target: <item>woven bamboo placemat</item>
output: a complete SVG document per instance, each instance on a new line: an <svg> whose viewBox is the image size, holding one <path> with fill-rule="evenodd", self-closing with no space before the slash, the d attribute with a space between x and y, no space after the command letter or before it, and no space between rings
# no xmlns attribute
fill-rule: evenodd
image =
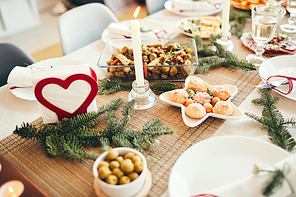
<svg viewBox="0 0 296 197"><path fill-rule="evenodd" d="M93 182L92 169L93 161L89 160L84 160L81 162L74 162L61 158L49 158L39 146L38 142L30 140L21 139L17 136L12 134L0 142L0 153L46 193L50 196L96 196L92 187ZM160 196L167 187L168 183L169 174L175 162L182 153L192 145L210 137L219 127L225 121L220 119L208 118L205 122L198 126L193 128L187 127L183 122L180 108L171 106L159 100L157 105L150 109L142 111L138 110L133 110L131 114L131 121L128 129L141 129L145 122L153 118L162 118L163 124L174 128L176 132L174 135L163 136L159 138L159 147L149 152L148 166L152 176L152 187L149 196ZM223 68L219 68L199 76L211 84L232 84L237 86L239 90L233 101L234 105L239 105L260 80L258 76L257 71L245 72ZM122 91L108 96L102 95L97 95L97 105L100 106L108 102L113 99L120 97L126 100L129 92ZM99 124L98 129L103 129L107 121L103 119ZM32 123L38 125L43 124L41 117ZM100 152L98 148L90 148L86 150ZM117 110L116 117L121 118L120 110Z"/></svg>

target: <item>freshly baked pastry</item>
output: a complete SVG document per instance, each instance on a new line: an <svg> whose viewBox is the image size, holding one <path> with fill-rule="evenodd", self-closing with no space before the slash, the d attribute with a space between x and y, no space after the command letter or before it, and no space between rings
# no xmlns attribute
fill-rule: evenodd
<svg viewBox="0 0 296 197"><path fill-rule="evenodd" d="M230 96L230 92L228 88L222 85L216 85L218 86L213 86L211 90L214 97L218 97L220 100L224 101L228 99L231 95Z"/></svg>
<svg viewBox="0 0 296 197"><path fill-rule="evenodd" d="M225 101L221 101L217 102L213 108L213 113L229 116L232 115L233 111L233 108L229 102Z"/></svg>
<svg viewBox="0 0 296 197"><path fill-rule="evenodd" d="M211 96L206 92L200 92L198 93L197 93L194 95L192 99L194 100L194 102L202 104L207 103L211 103Z"/></svg>
<svg viewBox="0 0 296 197"><path fill-rule="evenodd" d="M190 117L195 118L202 118L206 115L206 111L204 107L200 104L198 103L194 103L189 105L185 108L185 114Z"/></svg>
<svg viewBox="0 0 296 197"><path fill-rule="evenodd" d="M188 96L188 95L186 91L187 90L182 89L178 89L176 90L175 90L171 92L170 93L170 98L172 102L180 103L181 104L185 104L187 100Z"/></svg>
<svg viewBox="0 0 296 197"><path fill-rule="evenodd" d="M192 89L198 91L204 92L208 90L206 88L203 81L199 79L195 78L191 78L188 84L187 89Z"/></svg>

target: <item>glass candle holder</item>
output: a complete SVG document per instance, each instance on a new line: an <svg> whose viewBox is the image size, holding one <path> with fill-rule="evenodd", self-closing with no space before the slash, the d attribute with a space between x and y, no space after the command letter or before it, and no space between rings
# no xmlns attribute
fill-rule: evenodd
<svg viewBox="0 0 296 197"><path fill-rule="evenodd" d="M136 80L132 82L132 89L128 96L128 101L130 101L134 99L138 100L137 101L134 107L134 109L144 110L152 107L157 103L157 97L154 92L150 89L149 84L150 83L146 80L144 80L144 86L138 86Z"/></svg>

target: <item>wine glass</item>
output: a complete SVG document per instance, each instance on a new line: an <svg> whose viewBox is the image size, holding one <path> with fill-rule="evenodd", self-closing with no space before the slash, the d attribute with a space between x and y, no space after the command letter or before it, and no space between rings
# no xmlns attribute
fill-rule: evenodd
<svg viewBox="0 0 296 197"><path fill-rule="evenodd" d="M287 10L290 14L290 16L288 20L288 23L286 24L280 25L280 29L285 32L290 33L295 33L296 31L296 24L295 26L296 18L296 0L288 0L287 5Z"/></svg>
<svg viewBox="0 0 296 197"><path fill-rule="evenodd" d="M283 16L283 8L279 6L259 5L252 7L252 37L256 43L257 45L255 52L257 54L252 54L248 55L246 59L251 62L252 62L257 66L259 66L267 59L261 55L264 53L264 45L273 38L274 35L278 25L278 23Z"/></svg>

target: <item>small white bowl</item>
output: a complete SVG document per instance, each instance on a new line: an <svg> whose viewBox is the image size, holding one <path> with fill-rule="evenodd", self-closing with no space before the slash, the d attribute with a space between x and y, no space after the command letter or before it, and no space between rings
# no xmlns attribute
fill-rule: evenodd
<svg viewBox="0 0 296 197"><path fill-rule="evenodd" d="M95 162L93 166L93 173L95 181L100 184L94 184L94 187L99 186L103 192L107 195L111 197L130 197L136 195L143 187L145 182L147 170L147 163L146 159L143 155L143 154L136 150L131 148L126 148L120 147L122 148L113 148L118 151L119 155L124 155L129 152L132 152L141 157L142 160L144 165L143 170L137 179L127 184L123 185L112 185L105 182L98 178L98 172L97 168L100 162L104 160L108 152L108 151L105 152L98 157ZM99 188L94 188L97 189Z"/></svg>

